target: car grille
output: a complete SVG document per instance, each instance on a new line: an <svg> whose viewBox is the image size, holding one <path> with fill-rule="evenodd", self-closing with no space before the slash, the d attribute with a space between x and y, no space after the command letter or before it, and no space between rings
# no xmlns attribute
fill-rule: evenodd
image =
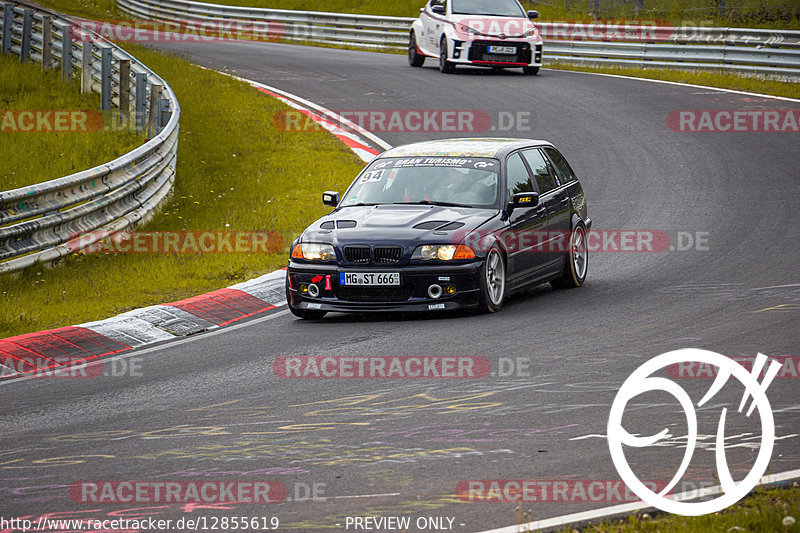
<svg viewBox="0 0 800 533"><path fill-rule="evenodd" d="M397 263L400 261L402 255L403 249L397 246L390 247L375 247L374 252L374 259L376 263L382 263L386 264Z"/></svg>
<svg viewBox="0 0 800 533"><path fill-rule="evenodd" d="M526 42L490 41L474 41L470 47L469 56L469 61L481 61L522 63L530 64L531 60L531 51L530 44ZM487 52L489 46L513 46L517 48L517 52L515 55L505 54L492 54Z"/></svg>
<svg viewBox="0 0 800 533"><path fill-rule="evenodd" d="M334 288L334 293L339 300L357 302L398 302L408 300L411 296L413 292L413 285L405 285L398 287L376 287L372 286L366 287L345 287L336 285Z"/></svg>
<svg viewBox="0 0 800 533"><path fill-rule="evenodd" d="M344 255L346 260L351 263L363 264L371 262L371 249L367 246L346 246L344 249Z"/></svg>

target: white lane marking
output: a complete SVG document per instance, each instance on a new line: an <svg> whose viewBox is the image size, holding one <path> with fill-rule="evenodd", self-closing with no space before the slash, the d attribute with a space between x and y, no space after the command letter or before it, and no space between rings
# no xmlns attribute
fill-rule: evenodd
<svg viewBox="0 0 800 533"><path fill-rule="evenodd" d="M653 508L649 504L641 501L617 505L604 508L535 521L523 524L483 531L478 533L521 533L527 531L536 531L540 529L562 527L575 523L601 519L616 515L630 513L641 510ZM672 499L678 501L691 500L722 493L721 486L714 486L685 492L673 495ZM767 485L800 478L800 469L776 474L763 476L757 485Z"/></svg>
<svg viewBox="0 0 800 533"><path fill-rule="evenodd" d="M388 493L384 494L362 495L338 496L326 496L325 499L353 499L368 498L383 497L400 496L402 493Z"/></svg>
<svg viewBox="0 0 800 533"><path fill-rule="evenodd" d="M788 285L783 285L764 287L754 288L749 289L751 290L764 290L782 288L800 287L800 284L786 284Z"/></svg>
<svg viewBox="0 0 800 533"><path fill-rule="evenodd" d="M545 70L555 70L561 72L569 72L626 79L631 79L643 81L687 87L705 89L711 90L717 92L721 92L746 95L792 102L800 102L800 99L757 93L738 90L712 87L708 86L662 80L612 74L557 69L545 68Z"/></svg>
<svg viewBox="0 0 800 533"><path fill-rule="evenodd" d="M111 361L119 359L125 359L136 356L140 356L165 349L179 346L188 343L218 335L227 332L257 324L283 316L289 313L288 309L270 315L243 323L229 326L212 331L169 342L141 350L134 350L109 357L104 357L90 361L74 367L70 367L70 371L74 371L97 364L103 364L107 361ZM36 375L10 379L0 381L0 386L27 380L32 379L39 379ZM282 303L279 307L287 305Z"/></svg>

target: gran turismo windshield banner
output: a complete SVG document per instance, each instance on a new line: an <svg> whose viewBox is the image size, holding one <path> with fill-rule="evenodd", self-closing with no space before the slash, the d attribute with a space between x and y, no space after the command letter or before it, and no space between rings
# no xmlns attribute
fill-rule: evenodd
<svg viewBox="0 0 800 533"><path fill-rule="evenodd" d="M415 167L436 167L459 168L472 168L497 173L499 172L499 161L489 158L461 157L409 157L407 158L392 158L382 159L375 162L369 167L369 171Z"/></svg>

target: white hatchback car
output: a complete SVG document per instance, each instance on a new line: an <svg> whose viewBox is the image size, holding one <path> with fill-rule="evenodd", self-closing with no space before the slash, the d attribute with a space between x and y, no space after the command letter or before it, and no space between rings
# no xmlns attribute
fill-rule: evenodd
<svg viewBox="0 0 800 533"><path fill-rule="evenodd" d="M542 63L542 39L532 20L540 15L535 11L526 12L517 0L430 0L421 11L421 15L412 25L409 41L409 65L416 67L421 67L427 57L439 58L439 69L445 73L452 73L458 64L498 68L522 68L525 73L531 75L537 74Z"/></svg>

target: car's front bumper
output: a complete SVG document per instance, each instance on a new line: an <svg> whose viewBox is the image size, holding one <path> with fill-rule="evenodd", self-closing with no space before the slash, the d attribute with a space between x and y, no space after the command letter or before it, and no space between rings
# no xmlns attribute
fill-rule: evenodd
<svg viewBox="0 0 800 533"><path fill-rule="evenodd" d="M479 277L483 261L458 264L436 265L409 265L393 267L384 265L369 267L344 267L336 265L312 264L290 261L287 272L288 302L291 307L302 310L337 312L384 312L437 311L473 308L479 304ZM400 287L389 287L341 286L339 282L340 272L400 272ZM428 297L428 288L434 284L441 286L452 285L456 287L456 294L449 296L444 294L436 299ZM299 288L312 283L319 287L319 296L315 297L300 293Z"/></svg>
<svg viewBox="0 0 800 533"><path fill-rule="evenodd" d="M451 40L448 47L451 62L456 64L492 67L542 67L542 61L543 43L525 40L498 40L488 39L473 39L464 41L456 39ZM515 55L495 54L488 53L488 46L512 46L518 49Z"/></svg>

